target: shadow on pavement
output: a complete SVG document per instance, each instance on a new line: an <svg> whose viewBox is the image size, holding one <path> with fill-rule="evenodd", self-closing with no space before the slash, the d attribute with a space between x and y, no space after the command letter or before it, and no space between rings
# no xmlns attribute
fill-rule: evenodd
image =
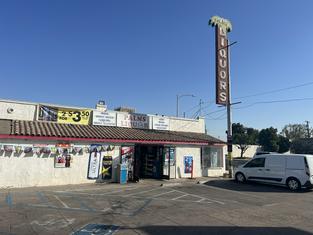
<svg viewBox="0 0 313 235"><path fill-rule="evenodd" d="M303 193L312 192L312 190L310 189L303 189L299 191L295 192L291 192L288 188L281 186L271 185L267 184L263 184L255 182L238 183L234 180L211 180L203 184L204 185L220 188L230 190L248 192L262 192L283 193Z"/></svg>
<svg viewBox="0 0 313 235"><path fill-rule="evenodd" d="M150 235L171 235L175 234L180 235L238 235L271 235L312 235L312 233L301 230L295 228L287 227L245 227L227 226L223 227L213 226L145 226L134 229L138 231L138 230Z"/></svg>

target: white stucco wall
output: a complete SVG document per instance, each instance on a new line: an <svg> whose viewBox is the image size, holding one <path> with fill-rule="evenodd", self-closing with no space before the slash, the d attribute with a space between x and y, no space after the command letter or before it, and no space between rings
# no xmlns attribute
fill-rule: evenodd
<svg viewBox="0 0 313 235"><path fill-rule="evenodd" d="M191 174L189 173L185 174L184 171L184 156L192 156L193 158L194 167L193 168L193 177L200 177L202 176L201 169L201 151L200 147L176 147L176 178L190 178L191 176Z"/></svg>
<svg viewBox="0 0 313 235"><path fill-rule="evenodd" d="M24 153L20 154L6 152L2 150L0 153L0 188L7 187L22 187L43 186L62 185L71 184L92 183L100 180L101 176L99 176L99 180L93 180L87 179L88 164L89 158L89 153L77 154L71 154L73 160L70 168L54 168L55 154L42 154L38 155L33 153L27 154ZM113 164L117 164L120 152L119 145L112 151L113 155ZM40 142L22 141L13 142L7 141L0 141L3 143L5 142L15 144L40 144ZM115 166L113 165L113 170L112 174L113 180L116 180ZM100 162L100 171L101 169L102 162ZM50 144L56 144L51 142Z"/></svg>
<svg viewBox="0 0 313 235"><path fill-rule="evenodd" d="M244 157L251 158L253 157L256 152L261 150L261 147L257 145L249 145L249 147L244 154ZM232 157L237 158L235 157L240 157L240 154L241 152L237 145L233 145L233 152ZM227 152L227 148L226 146L224 151Z"/></svg>
<svg viewBox="0 0 313 235"><path fill-rule="evenodd" d="M186 119L182 118L170 117L170 131L179 131L188 132L205 133L205 121L203 118L195 119Z"/></svg>
<svg viewBox="0 0 313 235"><path fill-rule="evenodd" d="M8 119L27 120L31 121L35 120L36 109L36 105L23 103L12 102L4 101L0 101L0 119Z"/></svg>

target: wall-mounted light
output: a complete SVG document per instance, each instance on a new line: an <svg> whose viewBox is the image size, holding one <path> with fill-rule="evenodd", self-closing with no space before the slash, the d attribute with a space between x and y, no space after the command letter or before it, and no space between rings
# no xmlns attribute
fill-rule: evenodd
<svg viewBox="0 0 313 235"><path fill-rule="evenodd" d="M10 107L10 108L7 109L7 113L10 114L14 112L14 109Z"/></svg>

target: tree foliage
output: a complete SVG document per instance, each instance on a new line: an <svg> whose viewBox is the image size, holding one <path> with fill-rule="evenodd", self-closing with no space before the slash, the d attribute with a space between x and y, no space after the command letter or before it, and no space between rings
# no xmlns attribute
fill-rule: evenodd
<svg viewBox="0 0 313 235"><path fill-rule="evenodd" d="M292 153L301 154L313 154L313 143L312 139L308 139L309 138L305 139L297 139L293 141L292 140L291 147L291 151Z"/></svg>
<svg viewBox="0 0 313 235"><path fill-rule="evenodd" d="M233 123L232 125L232 129L233 143L237 145L241 152L239 157L243 157L243 155L249 147L249 145L256 144L257 144L258 132L258 130L251 128L244 127L242 124L238 123Z"/></svg>
<svg viewBox="0 0 313 235"><path fill-rule="evenodd" d="M297 139L306 138L307 136L307 128L305 124L287 124L289 125L285 125L281 132L282 135L292 141Z"/></svg>
<svg viewBox="0 0 313 235"><path fill-rule="evenodd" d="M290 147L290 143L291 144L288 138L285 137L281 135L279 135L278 138L278 152L280 153L284 153L288 151L289 151Z"/></svg>
<svg viewBox="0 0 313 235"><path fill-rule="evenodd" d="M264 129L262 129L259 134L259 143L264 151L277 152L279 148L278 143L277 129L272 127Z"/></svg>

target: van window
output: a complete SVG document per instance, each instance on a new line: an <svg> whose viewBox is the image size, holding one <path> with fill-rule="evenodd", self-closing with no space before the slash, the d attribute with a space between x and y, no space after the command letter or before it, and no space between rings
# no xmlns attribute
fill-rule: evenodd
<svg viewBox="0 0 313 235"><path fill-rule="evenodd" d="M245 165L244 168L260 167L264 167L265 158L256 158L252 160Z"/></svg>
<svg viewBox="0 0 313 235"><path fill-rule="evenodd" d="M290 156L292 157L287 157L287 161L286 168L289 169L305 169L305 164L304 157L298 156Z"/></svg>

